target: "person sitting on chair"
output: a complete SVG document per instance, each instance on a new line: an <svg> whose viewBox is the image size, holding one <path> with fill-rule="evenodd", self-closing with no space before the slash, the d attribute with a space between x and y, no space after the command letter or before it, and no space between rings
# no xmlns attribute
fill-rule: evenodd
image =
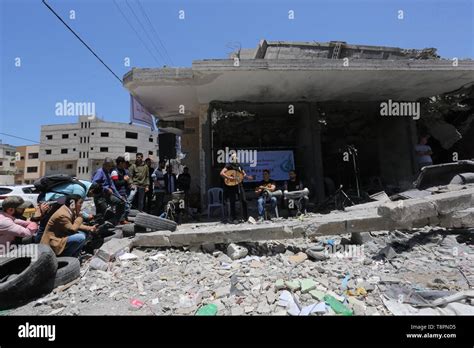
<svg viewBox="0 0 474 348"><path fill-rule="evenodd" d="M289 170L289 180L285 182L285 187L284 189L290 192L293 191L303 190L303 185L302 183L297 176L296 172L295 170L291 170L290 172Z"/></svg>
<svg viewBox="0 0 474 348"><path fill-rule="evenodd" d="M258 221L263 221L264 217L265 209L265 205L266 201L270 201L272 210L274 212L277 204L277 197L269 197L268 193L274 192L276 188L276 185L274 181L270 179L270 172L267 168L263 172L263 181L256 187L255 192L259 198L258 197L257 203L259 216Z"/></svg>

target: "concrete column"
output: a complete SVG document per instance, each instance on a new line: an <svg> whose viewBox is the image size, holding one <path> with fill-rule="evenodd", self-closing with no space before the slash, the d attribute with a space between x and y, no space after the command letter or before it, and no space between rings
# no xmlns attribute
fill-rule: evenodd
<svg viewBox="0 0 474 348"><path fill-rule="evenodd" d="M381 176L387 184L399 186L402 190L410 188L415 174L414 161L414 150L413 135L414 129L413 120L409 118L399 117L379 117L378 126L379 159Z"/></svg>
<svg viewBox="0 0 474 348"><path fill-rule="evenodd" d="M318 121L318 116L316 108L312 104L308 103L309 104L301 105L299 114L300 118L299 122L298 147L300 153L299 157L303 159L303 166L304 170L301 174L301 177L305 186L309 188L311 192L311 196L320 201L324 199L324 178L321 145L321 131Z"/></svg>
<svg viewBox="0 0 474 348"><path fill-rule="evenodd" d="M207 189L209 188L211 177L211 160L212 156L211 151L211 140L210 138L211 134L210 130L209 113L209 104L200 104L199 109L199 150L200 158L199 156L200 178L200 183L201 205L203 210L207 203Z"/></svg>
<svg viewBox="0 0 474 348"><path fill-rule="evenodd" d="M191 189L190 189L192 193L197 193L200 185L199 179L200 175L199 156L200 156L199 149L199 117L186 117L184 121L184 129L181 140L182 151L186 153L186 157L183 161L184 165L185 165L189 168L189 172L192 178L191 183Z"/></svg>

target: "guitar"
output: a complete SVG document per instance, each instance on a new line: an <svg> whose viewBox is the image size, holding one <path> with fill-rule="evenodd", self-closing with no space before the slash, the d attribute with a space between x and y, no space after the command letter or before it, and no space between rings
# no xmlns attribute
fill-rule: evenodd
<svg viewBox="0 0 474 348"><path fill-rule="evenodd" d="M226 178L224 178L224 181L227 186L234 186L238 185L243 182L244 178L244 174L242 172L235 170L227 170L225 174L232 177L232 179ZM247 177L251 180L253 180L253 176L249 176Z"/></svg>

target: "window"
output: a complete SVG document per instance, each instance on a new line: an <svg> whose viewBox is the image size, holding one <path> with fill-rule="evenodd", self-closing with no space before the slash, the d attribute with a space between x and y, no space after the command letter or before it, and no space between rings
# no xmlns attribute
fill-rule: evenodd
<svg viewBox="0 0 474 348"><path fill-rule="evenodd" d="M100 152L108 152L108 147L100 147Z"/></svg>
<svg viewBox="0 0 474 348"><path fill-rule="evenodd" d="M90 143L90 137L88 135L87 139L87 143Z"/></svg>
<svg viewBox="0 0 474 348"><path fill-rule="evenodd" d="M137 147L127 146L125 148L125 152L133 153L137 153L138 152Z"/></svg>
<svg viewBox="0 0 474 348"><path fill-rule="evenodd" d="M12 192L12 189L2 187L1 189L0 187L0 195L4 195L9 193Z"/></svg>
<svg viewBox="0 0 474 348"><path fill-rule="evenodd" d="M79 152L79 158L82 158L82 152Z"/></svg>
<svg viewBox="0 0 474 348"><path fill-rule="evenodd" d="M46 139L48 140L52 140L53 139L53 135L46 135Z"/></svg>
<svg viewBox="0 0 474 348"><path fill-rule="evenodd" d="M94 132L92 132L91 135L94 135Z"/></svg>
<svg viewBox="0 0 474 348"><path fill-rule="evenodd" d="M45 151L46 155L51 155L52 151L51 149L46 149Z"/></svg>
<svg viewBox="0 0 474 348"><path fill-rule="evenodd" d="M29 153L28 155L28 159L38 159L39 157L39 153Z"/></svg>
<svg viewBox="0 0 474 348"><path fill-rule="evenodd" d="M1 160L0 165L1 166L3 166L3 162Z"/></svg>
<svg viewBox="0 0 474 348"><path fill-rule="evenodd" d="M61 149L61 154L67 154L68 153L68 149Z"/></svg>
<svg viewBox="0 0 474 348"><path fill-rule="evenodd" d="M53 171L57 171L58 170L58 166L56 165L50 165L50 170Z"/></svg>
<svg viewBox="0 0 474 348"><path fill-rule="evenodd" d="M74 132L74 136L77 136L76 132L75 134Z"/></svg>
<svg viewBox="0 0 474 348"><path fill-rule="evenodd" d="M10 167L14 167L15 165L15 163L14 162L10 162Z"/></svg>
<svg viewBox="0 0 474 348"><path fill-rule="evenodd" d="M23 156L21 156L20 160L24 160L26 158Z"/></svg>
<svg viewBox="0 0 474 348"><path fill-rule="evenodd" d="M89 152L86 153L87 156L85 157L89 158Z"/></svg>
<svg viewBox="0 0 474 348"><path fill-rule="evenodd" d="M83 122L81 122L81 130L83 127Z"/></svg>
<svg viewBox="0 0 474 348"><path fill-rule="evenodd" d="M73 148L73 152L77 151L76 150L76 148Z"/></svg>
<svg viewBox="0 0 474 348"><path fill-rule="evenodd" d="M101 132L101 137L109 137L109 133L107 132Z"/></svg>
<svg viewBox="0 0 474 348"><path fill-rule="evenodd" d="M69 138L69 134L62 134L62 139L68 139Z"/></svg>
<svg viewBox="0 0 474 348"><path fill-rule="evenodd" d="M90 122L88 122L88 128L90 128Z"/></svg>
<svg viewBox="0 0 474 348"><path fill-rule="evenodd" d="M148 151L148 155L153 155L153 151Z"/></svg>
<svg viewBox="0 0 474 348"><path fill-rule="evenodd" d="M66 167L66 169L73 169L73 164L67 164Z"/></svg>
<svg viewBox="0 0 474 348"><path fill-rule="evenodd" d="M132 132L126 132L126 138L135 139L139 138L138 137L138 133Z"/></svg>
<svg viewBox="0 0 474 348"><path fill-rule="evenodd" d="M80 143L82 143L82 137L80 137Z"/></svg>
<svg viewBox="0 0 474 348"><path fill-rule="evenodd" d="M86 173L89 173L89 169L90 168L86 167Z"/></svg>
<svg viewBox="0 0 474 348"><path fill-rule="evenodd" d="M82 171L82 167L78 167L78 172L80 175Z"/></svg>
<svg viewBox="0 0 474 348"><path fill-rule="evenodd" d="M37 173L38 171L38 167L27 167L27 173Z"/></svg>
<svg viewBox="0 0 474 348"><path fill-rule="evenodd" d="M149 142L153 142L154 138L153 140L153 136L150 136L149 138Z"/></svg>

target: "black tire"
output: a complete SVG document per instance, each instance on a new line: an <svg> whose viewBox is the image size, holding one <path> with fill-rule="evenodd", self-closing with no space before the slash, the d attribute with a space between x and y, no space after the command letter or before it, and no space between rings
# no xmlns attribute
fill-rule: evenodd
<svg viewBox="0 0 474 348"><path fill-rule="evenodd" d="M129 212L128 216L132 217L136 217L140 212L139 210L135 209L131 209Z"/></svg>
<svg viewBox="0 0 474 348"><path fill-rule="evenodd" d="M114 233L111 235L104 238L104 244L112 239L116 238L120 239L123 238L123 234L122 229L118 229L118 228L113 231Z"/></svg>
<svg viewBox="0 0 474 348"><path fill-rule="evenodd" d="M78 259L73 257L57 257L58 267L55 279L54 288L63 285L67 284L76 279L80 277L80 263Z"/></svg>
<svg viewBox="0 0 474 348"><path fill-rule="evenodd" d="M9 259L0 264L0 310L14 308L26 303L32 299L50 292L54 287L55 278L58 265L56 256L49 246L41 244L33 244L25 246L18 247L16 256ZM37 256L36 260L33 256Z"/></svg>
<svg viewBox="0 0 474 348"><path fill-rule="evenodd" d="M123 237L125 238L128 237L132 237L137 233L146 233L147 231L147 229L145 227L139 226L133 223L131 224L123 225L122 228Z"/></svg>
<svg viewBox="0 0 474 348"><path fill-rule="evenodd" d="M147 228L149 228L154 231L166 230L171 231L175 231L177 227L177 222L173 221L156 216L144 213L139 213L136 217L135 221L135 225L141 226Z"/></svg>

